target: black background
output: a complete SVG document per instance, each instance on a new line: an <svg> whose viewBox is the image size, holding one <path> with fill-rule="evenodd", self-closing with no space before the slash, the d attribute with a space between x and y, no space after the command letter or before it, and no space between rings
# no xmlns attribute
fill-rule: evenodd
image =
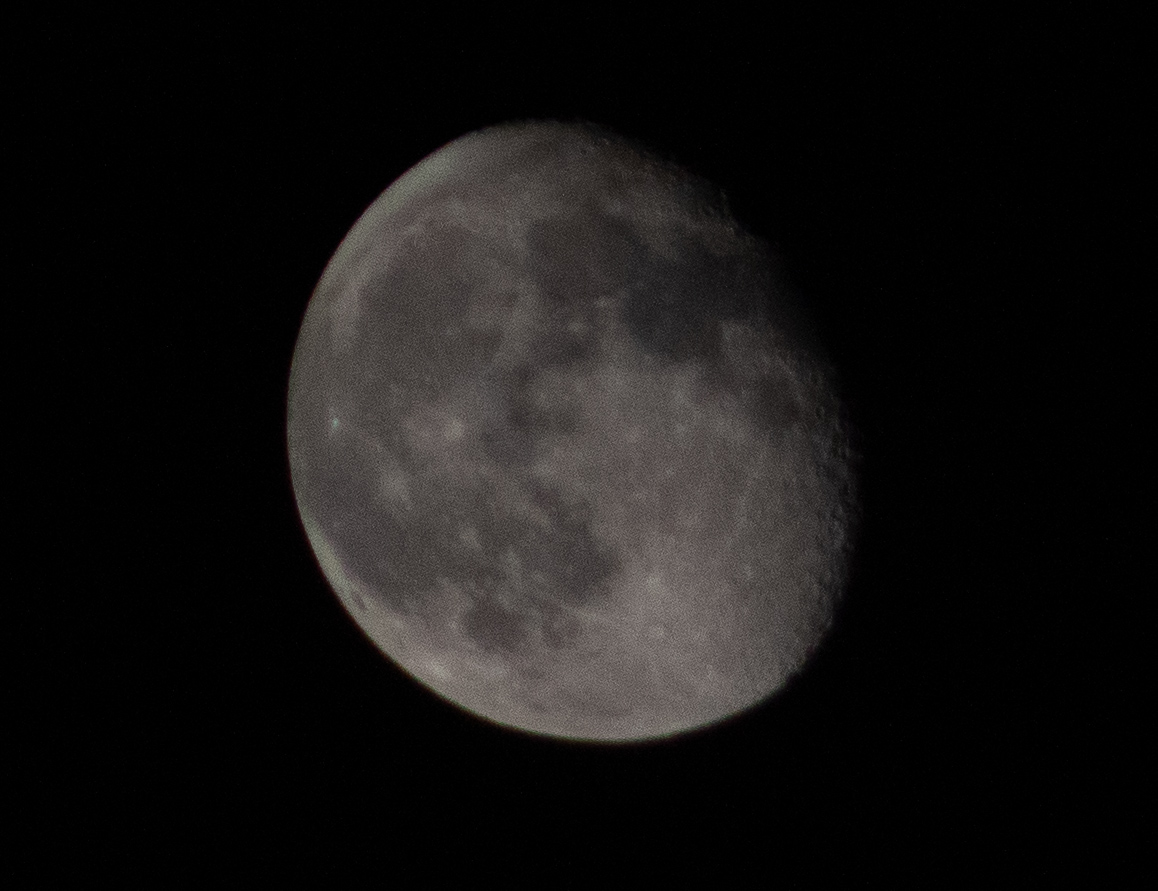
<svg viewBox="0 0 1158 891"><path fill-rule="evenodd" d="M1151 303L1126 270L1142 254L1137 145L1147 110L1129 99L1141 52L1129 30L1066 6L1032 23L899 9L888 15L741 18L708 12L651 18L542 9L541 20L436 10L370 21L327 6L311 15L43 16L14 28L9 59L17 227L6 306L14 365L9 430L21 453L11 488L20 506L8 595L15 614L9 736L17 742L8 800L20 823L5 870L49 881L60 873L182 879L202 872L256 885L286 872L341 887L359 879L401 888L446 884L456 875L545 887L611 887L685 880L716 887L951 886L974 874L1054 877L1127 868L1141 833L1137 779L1124 769L1141 728L1130 693L1140 651L1139 588L1127 568L1143 538L1128 513L1142 504L1142 343ZM349 225L394 178L439 146L479 126L531 116L591 120L636 138L722 185L742 220L780 246L840 368L863 452L864 522L852 585L838 625L810 671L762 709L677 741L604 749L516 735L453 710L391 667L347 619L317 568L295 513L284 446L286 381L297 329L314 284Z"/></svg>

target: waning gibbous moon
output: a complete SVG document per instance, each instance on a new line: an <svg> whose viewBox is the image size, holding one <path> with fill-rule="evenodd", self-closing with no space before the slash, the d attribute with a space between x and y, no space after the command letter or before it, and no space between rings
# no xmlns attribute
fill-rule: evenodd
<svg viewBox="0 0 1158 891"><path fill-rule="evenodd" d="M305 530L324 574L353 619L387 657L440 697L489 721L531 733L581 740L626 741L669 736L715 723L766 700L802 668L830 625L846 581L856 507L855 469L834 373L802 325L797 298L783 285L775 256L731 217L718 189L626 140L585 123L525 122L470 133L432 154L393 183L359 219L331 259L308 305L293 357L288 396L288 445L293 488Z"/></svg>

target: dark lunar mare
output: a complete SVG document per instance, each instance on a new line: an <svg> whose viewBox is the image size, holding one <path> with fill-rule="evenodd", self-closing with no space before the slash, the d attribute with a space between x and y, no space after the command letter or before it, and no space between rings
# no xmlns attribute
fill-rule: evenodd
<svg viewBox="0 0 1158 891"><path fill-rule="evenodd" d="M652 255L646 265L632 269L627 299L624 304L624 321L635 342L649 354L670 362L699 361L711 367L720 362L720 323L739 319L752 320L759 308L756 297L747 285L749 257L714 256L704 245L685 236L676 242L677 260Z"/></svg>
<svg viewBox="0 0 1158 891"><path fill-rule="evenodd" d="M535 279L543 296L555 307L562 308L575 319L587 322L596 296L623 293L622 320L637 344L651 355L672 362L702 360L714 365L720 358L719 322L735 319L752 319L763 309L764 257L753 253L717 255L692 234L674 239L674 258L660 255L630 225L598 208L582 203L570 216L546 219L529 228L528 243L536 258Z"/></svg>

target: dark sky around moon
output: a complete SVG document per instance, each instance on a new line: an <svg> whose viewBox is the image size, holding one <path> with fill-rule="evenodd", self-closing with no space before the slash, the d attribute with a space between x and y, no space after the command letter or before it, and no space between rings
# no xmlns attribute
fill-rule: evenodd
<svg viewBox="0 0 1158 891"><path fill-rule="evenodd" d="M484 873L500 861L556 870L562 885L620 862L658 876L686 869L755 869L772 884L797 856L845 883L875 870L931 878L944 868L1064 875L1086 850L1121 865L1139 831L1122 818L1133 802L1121 767L1135 734L1124 720L1140 625L1128 562L1141 534L1127 523L1141 457L1141 321L1129 258L1143 256L1134 170L1142 115L1129 98L1140 56L1126 29L1067 10L1025 25L931 14L759 25L718 15L614 27L592 16L514 40L502 21L360 23L286 14L274 21L169 15L163 19L43 17L20 24L11 133L21 233L11 246L20 287L9 291L10 335L22 360L11 417L22 459L12 484L22 522L8 591L18 590L12 726L19 754L11 805L22 814L21 852L77 850L76 858L21 856L13 868L98 872L179 863L207 868L239 856L253 876L289 858L417 885L455 858L420 859L427 845L460 851ZM511 736L441 705L382 660L344 615L318 572L297 520L284 455L286 373L306 300L339 239L381 190L418 159L465 132L508 119L581 116L640 140L722 186L739 218L778 245L842 376L864 451L864 527L846 608L812 670L771 706L679 742L613 752Z"/></svg>

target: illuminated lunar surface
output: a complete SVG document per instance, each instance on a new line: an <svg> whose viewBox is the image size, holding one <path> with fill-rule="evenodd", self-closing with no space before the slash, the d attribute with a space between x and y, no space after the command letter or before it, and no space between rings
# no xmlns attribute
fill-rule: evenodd
<svg viewBox="0 0 1158 891"><path fill-rule="evenodd" d="M353 619L385 655L429 689L482 718L531 733L585 740L626 741L668 736L717 722L765 700L802 668L830 625L845 582L856 500L848 437L831 372L798 323L794 297L779 284L774 257L731 218L716 189L597 127L527 122L481 131L451 143L403 175L362 216L332 258L309 304L295 349L289 389L288 443L293 486L304 527L326 577Z"/></svg>

